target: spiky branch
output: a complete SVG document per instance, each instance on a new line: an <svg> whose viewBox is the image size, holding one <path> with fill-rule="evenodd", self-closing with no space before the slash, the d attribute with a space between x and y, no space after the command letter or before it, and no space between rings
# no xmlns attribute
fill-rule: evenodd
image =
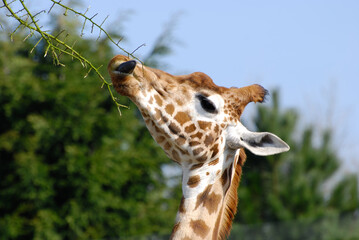
<svg viewBox="0 0 359 240"><path fill-rule="evenodd" d="M119 45L121 39L115 43L114 39L102 27L108 17L108 16L103 20L101 24L97 24L94 20L97 14L90 17L87 16L88 9L83 13L77 11L61 2L61 0L50 0L52 4L48 11L42 10L36 13L31 12L23 0L11 0L13 1L2 0L3 4L0 8L6 8L10 14L6 15L15 19L18 23L18 24L14 31L9 35L12 40L13 36L19 29L24 28L28 30L29 34L24 39L24 41L31 37L37 33L40 37L31 50L30 53L37 47L40 42L45 42L45 52L44 57L46 57L48 53L51 53L55 65L64 66L60 61L60 57L62 54L70 56L74 59L78 60L84 68L87 68L88 70L84 77L86 77L91 71L95 72L102 82L102 88L106 87L112 99L116 105L121 114L120 108L126 106L119 103L111 90L112 84L106 81L104 77L99 70L102 66L96 66L88 59L76 50L75 46L67 43L66 40L69 35L67 33L62 41L59 37L66 31L61 31L56 35L51 34L49 30L43 30L43 26L40 26L37 17L43 13L50 13L54 6L58 6L64 10L65 17L70 12L84 19L81 31L81 36L83 36L86 23L91 23L91 34L96 27L99 31L98 40L103 32L109 41L126 54L131 57L137 59L132 53L128 52ZM14 4L15 2L20 3L20 9L15 9Z"/></svg>

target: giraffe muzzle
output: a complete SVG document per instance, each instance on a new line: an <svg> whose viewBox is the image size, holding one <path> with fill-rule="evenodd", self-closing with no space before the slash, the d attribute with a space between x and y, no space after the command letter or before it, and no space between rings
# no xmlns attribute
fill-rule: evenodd
<svg viewBox="0 0 359 240"><path fill-rule="evenodd" d="M125 62L119 65L116 69L116 71L117 71L124 74L132 74L132 73L134 70L136 66L136 62L135 60L131 60L126 62Z"/></svg>

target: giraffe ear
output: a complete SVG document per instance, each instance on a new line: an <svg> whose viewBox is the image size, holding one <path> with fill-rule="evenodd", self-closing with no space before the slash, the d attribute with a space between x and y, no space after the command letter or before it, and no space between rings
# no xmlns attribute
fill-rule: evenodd
<svg viewBox="0 0 359 240"><path fill-rule="evenodd" d="M237 149L243 147L247 149L256 155L262 156L266 156L276 154L283 152L289 151L290 148L287 143L286 143L277 136L271 133L267 132L252 132L245 128L241 123L235 126L231 126L227 128L227 143L230 148Z"/></svg>
<svg viewBox="0 0 359 240"><path fill-rule="evenodd" d="M244 106L248 104L250 102L261 102L265 101L266 96L268 95L268 91L260 85L256 84L254 84L249 86L238 88L231 91L233 91L241 97L241 101L244 105Z"/></svg>

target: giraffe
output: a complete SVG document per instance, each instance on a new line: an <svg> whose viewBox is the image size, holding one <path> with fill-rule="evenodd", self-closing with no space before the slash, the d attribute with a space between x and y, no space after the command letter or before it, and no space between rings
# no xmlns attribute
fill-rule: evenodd
<svg viewBox="0 0 359 240"><path fill-rule="evenodd" d="M240 88L226 88L215 85L211 78L204 73L198 72L187 75L175 76L160 70L145 66L140 63L125 56L117 55L109 61L108 70L115 90L120 94L128 97L133 101L140 111L147 127L154 140L161 146L169 158L178 163L182 169L182 197L177 214L176 221L171 234L171 239L225 239L229 234L234 216L237 209L237 192L242 172L242 167L246 159L245 148L257 155L270 155L288 151L289 147L286 143L274 134L266 132L252 132L246 129L240 122L240 117L246 105L251 102L263 102L268 91L256 84Z"/></svg>

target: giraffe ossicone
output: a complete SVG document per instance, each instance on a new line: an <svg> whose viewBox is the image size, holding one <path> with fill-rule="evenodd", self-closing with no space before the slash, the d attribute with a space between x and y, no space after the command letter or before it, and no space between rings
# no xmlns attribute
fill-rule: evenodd
<svg viewBox="0 0 359 240"><path fill-rule="evenodd" d="M249 131L240 123L240 117L246 105L251 102L263 102L267 92L264 88L256 84L240 88L226 88L215 85L210 77L203 73L197 72L187 75L174 76L163 71L145 66L125 56L117 55L109 62L108 69L114 87L119 94L129 97L139 109L149 131L155 140L170 158L181 166L183 172L182 183L182 189L183 195L177 215L177 219L170 239L223 239L228 236L237 207L237 188L239 184L243 165L246 159L244 148L258 155L269 155L288 151L289 147L285 142L275 135L267 132L259 133Z"/></svg>

